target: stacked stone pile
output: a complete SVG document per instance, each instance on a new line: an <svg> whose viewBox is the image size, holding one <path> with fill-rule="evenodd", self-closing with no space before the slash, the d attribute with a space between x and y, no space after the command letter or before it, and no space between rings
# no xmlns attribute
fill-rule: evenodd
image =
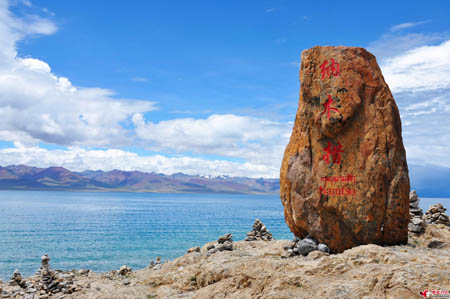
<svg viewBox="0 0 450 299"><path fill-rule="evenodd" d="M126 265L122 265L124 266L121 266L118 272L119 275L125 276L131 273L132 272L132 268Z"/></svg>
<svg viewBox="0 0 450 299"><path fill-rule="evenodd" d="M209 256L216 252L221 251L232 251L233 249L233 244L232 235L233 234L229 233L225 235L220 237L219 238L216 244L212 244L207 247L207 256Z"/></svg>
<svg viewBox="0 0 450 299"><path fill-rule="evenodd" d="M450 226L450 221L449 216L445 214L446 208L444 208L442 204L438 203L438 204L431 205L425 215L424 220L425 220L427 224L443 224L447 226Z"/></svg>
<svg viewBox="0 0 450 299"><path fill-rule="evenodd" d="M160 257L157 257L155 261L151 260L148 267L153 269L154 270L160 270L162 267L162 262Z"/></svg>
<svg viewBox="0 0 450 299"><path fill-rule="evenodd" d="M251 231L247 233L247 237L243 240L248 241L253 241L260 240L269 241L273 239L272 235L263 223L257 218L256 218Z"/></svg>
<svg viewBox="0 0 450 299"><path fill-rule="evenodd" d="M25 280L22 277L21 273L16 269L13 274L9 282L9 285L12 286L19 286L22 288L26 288L27 285Z"/></svg>
<svg viewBox="0 0 450 299"><path fill-rule="evenodd" d="M82 290L80 285L75 286L74 283L75 274L70 272L65 272L58 270L53 271L50 267L49 263L50 259L47 254L41 257L41 266L37 272L28 281L22 278L22 277L18 270L15 271L9 283L10 286L17 286L21 289L15 289L10 292L2 292L2 298L15 298L16 296L20 296L24 298L33 299L37 298L42 299L48 298L57 293L70 294Z"/></svg>
<svg viewBox="0 0 450 299"><path fill-rule="evenodd" d="M423 214L422 210L419 206L420 200L415 190L411 190L409 198L410 198L409 209L410 217L410 221L408 225L408 229L409 231L414 233L419 234L423 233L425 229L425 223L422 218Z"/></svg>
<svg viewBox="0 0 450 299"><path fill-rule="evenodd" d="M286 258L291 257L299 255L307 256L311 252L316 251L320 251L329 254L331 251L329 247L325 244L320 243L315 239L310 236L305 237L307 238L301 239L295 236L290 245L284 247L285 252L282 257Z"/></svg>

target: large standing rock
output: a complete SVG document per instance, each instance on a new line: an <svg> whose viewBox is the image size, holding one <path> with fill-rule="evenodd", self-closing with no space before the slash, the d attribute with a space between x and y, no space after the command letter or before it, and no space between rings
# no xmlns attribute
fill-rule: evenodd
<svg viewBox="0 0 450 299"><path fill-rule="evenodd" d="M370 243L383 244L400 244L407 243L409 216L409 181L407 164L401 134L401 123L398 109L374 56L362 48L334 47L315 47L302 53L300 76L301 85L299 105L290 141L285 151L280 174L281 198L284 208L286 221L291 230L296 236L303 238L309 234L321 243L325 243L336 253L357 245Z"/></svg>

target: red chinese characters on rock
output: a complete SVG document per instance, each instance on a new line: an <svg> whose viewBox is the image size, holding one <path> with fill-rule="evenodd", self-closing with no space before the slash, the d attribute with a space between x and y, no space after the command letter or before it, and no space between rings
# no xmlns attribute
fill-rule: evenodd
<svg viewBox="0 0 450 299"><path fill-rule="evenodd" d="M338 77L340 73L340 67L338 62L337 64L333 58L331 58L331 63L329 64L328 60L325 60L320 66L322 78L323 81L326 77L330 78L331 76Z"/></svg>
<svg viewBox="0 0 450 299"><path fill-rule="evenodd" d="M339 154L343 152L341 143L339 141L337 145L332 144L329 140L328 142L328 146L324 149L325 153L323 157L322 157L325 162L328 163L330 162L330 155L332 159L332 162L336 164L340 164L341 160L341 155Z"/></svg>
<svg viewBox="0 0 450 299"><path fill-rule="evenodd" d="M327 101L323 104L324 110L319 114L319 118L324 114L326 113L327 117L327 119L330 119L330 113L331 111L335 111L335 112L339 113L339 110L336 108L331 107L331 105L334 101L331 95L328 95L328 97Z"/></svg>
<svg viewBox="0 0 450 299"><path fill-rule="evenodd" d="M320 195L331 196L352 196L356 194L355 189L344 186L334 186L337 184L341 185L356 184L356 177L350 174L343 176L339 176L321 177L321 181L325 182L325 186L319 186L319 191ZM328 141L327 146L324 150L324 154L322 158L326 163L341 164L341 153L344 153L343 148L339 140L336 145L334 142ZM340 65L332 57L330 64L327 59L320 65L321 79L324 80L333 77L338 77L340 74ZM332 95L328 95L326 102L322 104L323 110L317 115L317 119L319 119L325 114L328 120L330 119L332 110L336 113L340 113L337 108L332 107L332 103L334 102ZM327 187L327 183L331 183L332 186Z"/></svg>

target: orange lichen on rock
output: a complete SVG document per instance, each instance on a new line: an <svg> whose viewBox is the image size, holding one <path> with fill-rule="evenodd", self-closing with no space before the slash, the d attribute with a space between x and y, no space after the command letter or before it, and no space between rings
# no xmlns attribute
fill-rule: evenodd
<svg viewBox="0 0 450 299"><path fill-rule="evenodd" d="M299 105L291 137L283 158L280 176L280 194L284 208L286 221L292 232L300 238L310 235L337 252L362 244L403 244L407 242L409 214L409 178L405 152L401 135L401 122L398 109L374 56L362 48L346 47L316 47L302 52L300 75L301 84ZM326 60L330 65L333 58L334 69L325 74L321 71ZM355 181L341 180L328 181L334 177L342 178L346 176L355 177Z"/></svg>

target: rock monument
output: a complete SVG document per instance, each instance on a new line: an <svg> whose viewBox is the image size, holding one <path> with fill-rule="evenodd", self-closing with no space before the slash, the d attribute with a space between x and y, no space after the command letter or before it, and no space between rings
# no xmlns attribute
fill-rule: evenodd
<svg viewBox="0 0 450 299"><path fill-rule="evenodd" d="M315 47L303 52L301 58L300 80L301 84L299 105L290 141L285 150L280 176L280 195L284 207L285 219L292 232L301 239L309 235L321 243L327 244L333 252L340 252L355 246L369 243L394 245L407 243L409 215L409 180L407 163L401 133L401 122L398 109L374 56L363 48L345 47Z"/></svg>

